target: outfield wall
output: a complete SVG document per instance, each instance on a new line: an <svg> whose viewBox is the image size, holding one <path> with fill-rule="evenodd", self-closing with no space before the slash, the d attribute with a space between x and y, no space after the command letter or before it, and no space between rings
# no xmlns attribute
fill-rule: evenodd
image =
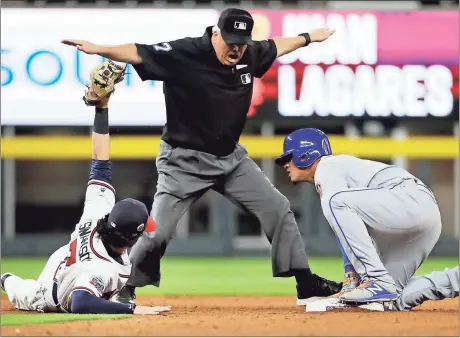
<svg viewBox="0 0 460 338"><path fill-rule="evenodd" d="M324 8L271 9L267 8L248 9L255 18L254 39L261 40L277 36L289 36L326 26L338 30L326 43L313 45L278 59L262 79L255 79L252 99L247 122L241 142L274 185L288 197L311 254L326 255L339 254L333 234L322 215L317 194L311 185L291 185L283 169L275 166L273 160L281 151L284 136L296 128L311 127L319 128L330 135L334 153L346 153L402 166L423 180L436 193L443 219L442 239L435 252L457 255L460 223L458 120L458 52L459 48L458 10L402 10L395 1L394 10L379 10L370 6L360 10L336 10L324 3ZM92 110L84 105L81 99L91 69L103 60L99 57L86 55L59 42L66 38L80 38L103 44L134 42L154 44L187 36L201 36L206 26L215 24L222 8L80 8L78 3L64 8L2 8L1 77L1 182L2 186L1 205L2 250L4 254L47 254L66 241L81 213L90 161ZM118 199L131 196L143 200L150 208L156 188L157 175L154 161L166 115L161 81L142 82L130 66L125 81L117 86L117 92L112 99L110 116L114 178ZM184 215L168 253L188 255L218 255L267 254L269 246L257 221L215 193L209 192ZM81 25L83 15L91 24Z"/></svg>

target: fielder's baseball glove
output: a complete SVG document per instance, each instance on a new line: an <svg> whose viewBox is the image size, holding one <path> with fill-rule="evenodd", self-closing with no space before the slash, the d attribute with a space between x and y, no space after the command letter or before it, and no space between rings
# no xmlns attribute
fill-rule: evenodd
<svg viewBox="0 0 460 338"><path fill-rule="evenodd" d="M125 64L119 65L110 60L107 60L92 70L90 75L91 81L91 85L87 87L83 99L86 105L91 106L97 106L100 102L102 98L110 97L110 95L115 91L115 84L123 81L127 65Z"/></svg>

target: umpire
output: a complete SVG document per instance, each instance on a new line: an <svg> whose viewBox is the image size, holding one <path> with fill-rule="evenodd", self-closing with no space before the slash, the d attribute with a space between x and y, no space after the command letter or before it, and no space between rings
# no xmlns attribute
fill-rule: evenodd
<svg viewBox="0 0 460 338"><path fill-rule="evenodd" d="M207 28L202 37L187 38L151 45L133 43L116 46L100 46L81 40L62 40L64 44L71 45L88 54L97 54L116 61L130 63L143 81L150 80L163 80L167 118L157 159L158 181L152 209L152 216L159 225L154 235L144 234L129 254L134 267L130 279L118 298L121 303L134 300L134 288L149 285L160 286L160 261L181 217L194 202L210 189L216 190L258 218L271 245L272 268L274 277L296 277L298 305L303 305L306 299L315 296L328 296L340 291L341 284L324 279L311 272L302 239L288 200L275 188L257 165L248 156L246 149L238 143L245 123L253 92L253 77L263 77L276 58L312 43L326 40L335 30L321 29L294 37L275 38L262 41L252 41L253 18L247 11L240 9L226 9L221 15L216 26Z"/></svg>

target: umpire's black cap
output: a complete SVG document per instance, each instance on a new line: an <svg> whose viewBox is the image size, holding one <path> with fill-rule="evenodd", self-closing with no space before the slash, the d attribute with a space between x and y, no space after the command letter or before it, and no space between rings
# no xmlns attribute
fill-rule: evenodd
<svg viewBox="0 0 460 338"><path fill-rule="evenodd" d="M222 39L228 44L244 44L251 45L253 44L252 37L252 30L254 25L254 21L250 13L245 10L234 8L229 8L222 12L217 25L221 31Z"/></svg>
<svg viewBox="0 0 460 338"><path fill-rule="evenodd" d="M108 220L109 225L114 228L113 230L123 233L138 233L154 231L156 227L155 223L149 215L147 208L143 202L131 198L127 198L119 201L115 204L109 215Z"/></svg>

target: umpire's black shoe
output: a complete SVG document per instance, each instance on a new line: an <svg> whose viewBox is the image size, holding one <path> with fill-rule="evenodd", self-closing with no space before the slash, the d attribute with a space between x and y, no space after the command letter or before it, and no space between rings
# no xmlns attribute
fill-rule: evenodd
<svg viewBox="0 0 460 338"><path fill-rule="evenodd" d="M303 306L310 302L339 293L341 291L343 283L342 282L338 283L333 281L330 281L315 274L312 274L311 278L307 284L297 285L297 306Z"/></svg>
<svg viewBox="0 0 460 338"><path fill-rule="evenodd" d="M131 286L124 286L120 291L115 297L114 301L119 303L128 304L134 304L134 301L136 297L135 294L135 287Z"/></svg>

